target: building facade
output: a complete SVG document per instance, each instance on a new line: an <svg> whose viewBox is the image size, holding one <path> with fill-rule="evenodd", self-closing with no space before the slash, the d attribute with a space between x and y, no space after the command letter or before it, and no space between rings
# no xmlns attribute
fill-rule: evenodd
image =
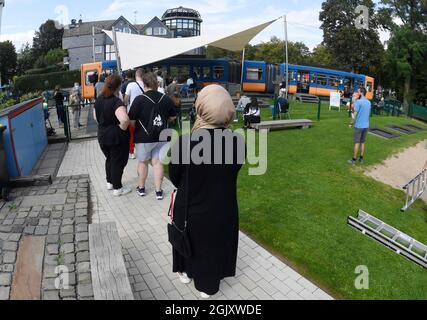
<svg viewBox="0 0 427 320"><path fill-rule="evenodd" d="M151 21L146 24L132 24L122 16L115 20L87 22L72 20L71 24L65 28L62 43L63 49L68 50L68 56L66 59L70 70L76 70L80 69L81 64L90 63L94 61L112 60L116 60L115 50L113 42L102 30L115 30L119 32L169 38L197 36L200 35L202 19L197 11L191 9L179 7L181 8L171 9L167 10L161 19L154 17ZM203 49L197 49L187 53L193 55L202 55Z"/></svg>

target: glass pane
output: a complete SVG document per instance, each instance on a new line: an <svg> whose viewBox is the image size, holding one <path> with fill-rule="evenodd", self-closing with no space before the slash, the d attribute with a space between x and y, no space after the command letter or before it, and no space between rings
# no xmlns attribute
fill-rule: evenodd
<svg viewBox="0 0 427 320"><path fill-rule="evenodd" d="M224 75L224 67L222 66L216 66L213 68L214 78L215 79L222 79Z"/></svg>

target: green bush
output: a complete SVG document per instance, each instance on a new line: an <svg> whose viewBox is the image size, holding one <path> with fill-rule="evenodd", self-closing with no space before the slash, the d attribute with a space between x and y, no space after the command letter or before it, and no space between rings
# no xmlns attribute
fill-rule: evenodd
<svg viewBox="0 0 427 320"><path fill-rule="evenodd" d="M30 69L25 72L26 75L34 75L50 73L55 72L59 72L61 68L55 65L51 65L43 68L38 68Z"/></svg>
<svg viewBox="0 0 427 320"><path fill-rule="evenodd" d="M17 77L14 83L14 88L18 93L23 94L30 92L48 90L53 90L57 84L64 88L72 87L75 82L80 83L80 73L79 69L74 71L52 72L53 73L25 75Z"/></svg>

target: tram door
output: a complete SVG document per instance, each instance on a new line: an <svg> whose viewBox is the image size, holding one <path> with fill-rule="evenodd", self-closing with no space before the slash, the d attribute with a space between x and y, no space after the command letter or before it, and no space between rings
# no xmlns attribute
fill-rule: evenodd
<svg viewBox="0 0 427 320"><path fill-rule="evenodd" d="M298 71L297 76L297 93L304 93L308 94L309 93L310 85L310 73L308 72L302 71Z"/></svg>

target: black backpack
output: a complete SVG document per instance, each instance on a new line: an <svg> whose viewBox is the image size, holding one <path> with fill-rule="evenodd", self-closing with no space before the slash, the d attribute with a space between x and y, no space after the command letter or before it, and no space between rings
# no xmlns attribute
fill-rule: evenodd
<svg viewBox="0 0 427 320"><path fill-rule="evenodd" d="M146 95L142 94L144 97L153 103L153 107L149 119L148 125L146 128L142 123L140 119L139 122L146 134L152 138L159 139L160 134L163 130L168 128L168 119L162 113L160 109L160 104L163 99L166 95L163 95L158 102L156 102Z"/></svg>

